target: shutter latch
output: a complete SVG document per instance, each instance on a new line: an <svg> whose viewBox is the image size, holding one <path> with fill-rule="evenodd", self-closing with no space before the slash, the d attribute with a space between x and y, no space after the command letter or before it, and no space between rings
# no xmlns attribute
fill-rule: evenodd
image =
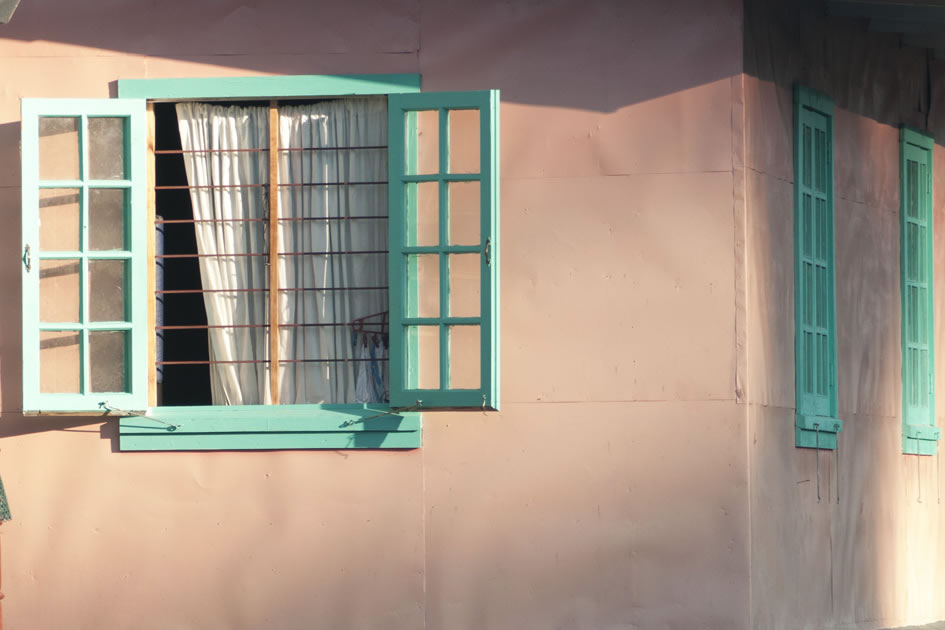
<svg viewBox="0 0 945 630"><path fill-rule="evenodd" d="M26 270L26 272L30 272L31 268L31 252L29 244L25 244L24 253L22 259L24 265Z"/></svg>

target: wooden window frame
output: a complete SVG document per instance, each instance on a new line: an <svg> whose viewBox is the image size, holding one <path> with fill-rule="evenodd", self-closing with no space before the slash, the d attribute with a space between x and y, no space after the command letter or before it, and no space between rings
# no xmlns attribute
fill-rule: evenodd
<svg viewBox="0 0 945 630"><path fill-rule="evenodd" d="M833 159L833 103L827 96L796 84L794 93L794 188L795 332L795 374L796 408L795 443L796 447L835 450L838 446L838 439L843 423L838 417L837 372L836 273L834 212ZM813 262L814 250L818 236L825 251L828 295L821 297L825 303L816 306L824 309L825 323L817 333L827 336L826 360L817 363L813 374L808 373L808 350L804 344L805 310L812 312L814 303L805 273L805 264L812 266L816 275L816 266ZM813 173L815 144L812 134L810 155L804 155L804 127L823 131L825 156L824 191L819 193L803 183L803 174L808 167ZM826 217L826 234L815 233L816 204L812 203L811 217L805 217L803 199L805 194L815 201L817 193L824 198ZM822 374L826 375L826 392L823 396L807 390L805 383L812 382ZM806 255L801 241L811 234L810 252Z"/></svg>
<svg viewBox="0 0 945 630"><path fill-rule="evenodd" d="M904 127L900 129L900 276L901 298L901 356L902 394L902 446L904 454L935 455L941 430L935 426L934 295L934 278L933 249L934 245L933 162L934 141L930 136L912 128ZM917 385L914 381L914 375L907 367L909 337L918 331L912 330L912 321L919 325L920 315L924 315L925 337L928 341L928 370L923 379L927 381L927 400L925 406L910 406L907 392ZM913 201L923 209L926 218L926 238L917 244L921 249L916 260L921 269L918 274L925 278L926 301L913 309L908 296L909 285L917 282L908 277L909 261L912 253L907 235L910 221L919 226L921 219L910 220L907 206ZM913 200L907 180L907 167L910 160L925 166L925 183L920 182L917 198Z"/></svg>

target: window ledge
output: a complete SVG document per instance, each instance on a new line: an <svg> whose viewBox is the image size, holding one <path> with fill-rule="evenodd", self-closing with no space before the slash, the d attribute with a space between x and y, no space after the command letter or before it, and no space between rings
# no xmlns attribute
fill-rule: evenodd
<svg viewBox="0 0 945 630"><path fill-rule="evenodd" d="M119 451L259 450L318 449L412 449L421 447L421 420L419 412L393 412L389 405L344 404L340 405L230 406L164 407L149 408L142 416L124 416L119 421Z"/></svg>
<svg viewBox="0 0 945 630"><path fill-rule="evenodd" d="M843 428L843 421L837 418L797 413L796 418L795 436L796 440L795 447L806 448L812 448L826 450L833 450L837 448L839 434Z"/></svg>
<svg viewBox="0 0 945 630"><path fill-rule="evenodd" d="M904 424L902 434L903 454L920 455L937 455L937 444L941 434L941 429L932 425L910 424Z"/></svg>

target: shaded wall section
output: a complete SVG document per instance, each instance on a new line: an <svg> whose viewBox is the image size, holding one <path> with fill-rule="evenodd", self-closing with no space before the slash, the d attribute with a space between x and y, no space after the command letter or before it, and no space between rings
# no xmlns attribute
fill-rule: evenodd
<svg viewBox="0 0 945 630"><path fill-rule="evenodd" d="M748 1L745 16L745 144L747 219L748 400L750 413L752 628L878 628L923 623L945 618L945 544L945 513L939 500L942 481L936 459L902 455L901 437L899 214L899 125L908 124L935 134L935 341L940 353L945 348L942 321L945 182L942 177L945 103L939 95L945 85L945 68L920 50L900 47L898 37L867 32L865 21L826 18L823 2L772 3ZM794 446L793 110L792 86L796 81L816 89L835 99L834 149L839 411L845 423L838 455L822 451L819 462L821 502L817 503L817 454ZM938 424L942 423L945 370L937 368Z"/></svg>
<svg viewBox="0 0 945 630"><path fill-rule="evenodd" d="M222 0L206 5L97 0L78 6L64 0L30 0L0 32L0 209L9 227L0 237L0 285L11 298L0 305L0 464L16 519L3 528L4 611L10 628L536 628L749 628L747 407L736 404L736 248L733 114L741 69L742 9L738 0L487 2L284 2L250 5ZM425 413L423 449L407 452L115 453L113 424L96 419L23 418L20 409L18 100L22 97L106 97L119 78L383 72L422 72L424 90L502 89L502 413Z"/></svg>

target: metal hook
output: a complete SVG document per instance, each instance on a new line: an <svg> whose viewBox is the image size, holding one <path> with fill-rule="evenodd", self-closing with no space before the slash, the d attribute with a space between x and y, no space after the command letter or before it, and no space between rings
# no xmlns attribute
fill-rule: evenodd
<svg viewBox="0 0 945 630"><path fill-rule="evenodd" d="M840 475L839 454L839 434L836 434L835 455L835 466L836 488L837 504L840 505L840 490L839 479Z"/></svg>
<svg viewBox="0 0 945 630"><path fill-rule="evenodd" d="M820 448L819 443L819 424L814 424L815 434L815 441L816 453L815 457L816 463L816 474L817 496L817 502L821 503L820 484L820 478L819 455Z"/></svg>

